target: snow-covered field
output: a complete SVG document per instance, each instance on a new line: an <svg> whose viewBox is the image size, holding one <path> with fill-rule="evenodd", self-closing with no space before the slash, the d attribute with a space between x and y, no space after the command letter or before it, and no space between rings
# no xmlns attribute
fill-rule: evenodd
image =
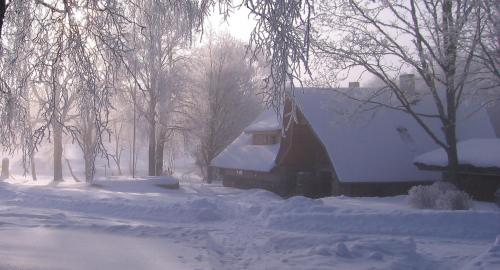
<svg viewBox="0 0 500 270"><path fill-rule="evenodd" d="M66 182L54 187L46 181L31 182L18 179L0 182L0 269L409 269L500 269L500 239L494 241L500 233L500 209L493 204L476 202L474 211L458 211L416 210L408 208L404 196L385 198L360 198L334 197L317 200L295 197L285 200L271 193L260 190L240 190L204 184L194 181L182 181L180 190L166 190L146 180L112 179L97 181L98 186L88 186L82 183Z"/></svg>

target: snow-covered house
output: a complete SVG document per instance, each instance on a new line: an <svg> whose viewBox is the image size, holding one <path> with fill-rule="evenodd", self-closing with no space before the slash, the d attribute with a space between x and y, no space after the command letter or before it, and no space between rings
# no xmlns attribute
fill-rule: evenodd
<svg viewBox="0 0 500 270"><path fill-rule="evenodd" d="M222 178L224 186L235 186L244 188L257 187L277 191L277 185L279 185L279 174L275 173L275 160L280 146L281 134L281 124L278 120L277 113L271 109L263 112L225 149L217 156L212 160L211 165L217 169L218 174Z"/></svg>
<svg viewBox="0 0 500 270"><path fill-rule="evenodd" d="M480 139L472 139L461 141L457 144L457 148L459 163L459 174L458 185L469 193L476 199L493 200L495 191L500 188L500 138L490 138L486 139L482 138ZM414 162L419 169L431 171L446 171L448 163L445 149L439 148L423 154L415 158Z"/></svg>
<svg viewBox="0 0 500 270"><path fill-rule="evenodd" d="M369 89L319 89L297 89L292 97L296 104L298 121L292 121L281 146L276 165L289 174L296 174L298 183L312 181L320 184L322 191L330 184L332 194L365 195L388 195L402 193L413 185L437 180L441 178L440 173L420 170L412 164L415 157L437 147L435 143L409 114L400 111L362 103L347 97L340 92L351 91L349 95L357 94L362 95L367 93ZM488 116L484 110L472 113L477 107L464 105L458 115L457 131L459 139L481 138L493 138L495 135ZM433 102L430 98L421 97L415 105L415 110L421 113L431 113L435 110ZM441 124L438 119L430 118L424 121L436 134L440 135ZM285 116L291 109L292 100L288 100L284 110ZM318 191L310 187L310 193L314 196ZM288 117L284 116L284 121L288 122ZM386 104L390 101L382 100Z"/></svg>
<svg viewBox="0 0 500 270"><path fill-rule="evenodd" d="M258 134L268 130L257 128L268 113L263 114L253 123L224 151L211 163L215 166L221 168L225 184L233 186L254 187L266 187L281 194L302 194L313 197L340 194L356 196L390 195L404 193L413 185L439 180L441 176L440 172L419 170L413 163L414 158L438 147L435 143L409 114L401 111L361 103L345 96L341 91L356 91L349 94L365 95L371 89L334 89L305 88L296 89L294 93L289 95L283 109L282 125L285 129L285 135L278 144L260 145L256 144ZM475 138L494 138L495 134L486 111L464 104L458 115L457 131L459 140ZM420 97L414 106L419 113L432 113L435 107L431 99ZM439 119L430 118L425 120L428 126L438 134L442 134ZM271 133L278 137L280 125L271 125ZM291 120L292 106L296 106L296 120ZM272 140L266 142L279 142ZM382 100L387 104L388 100Z"/></svg>

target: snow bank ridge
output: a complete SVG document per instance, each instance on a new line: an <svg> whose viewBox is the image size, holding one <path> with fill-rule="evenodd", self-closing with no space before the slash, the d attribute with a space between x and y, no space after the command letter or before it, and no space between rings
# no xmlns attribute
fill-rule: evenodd
<svg viewBox="0 0 500 270"><path fill-rule="evenodd" d="M314 200L301 197L294 197L266 213L266 225L270 228L301 232L334 233L358 233L425 236L492 239L500 232L500 212L480 211L448 211L426 210L373 210L368 212L361 209L348 209L326 205L320 200Z"/></svg>

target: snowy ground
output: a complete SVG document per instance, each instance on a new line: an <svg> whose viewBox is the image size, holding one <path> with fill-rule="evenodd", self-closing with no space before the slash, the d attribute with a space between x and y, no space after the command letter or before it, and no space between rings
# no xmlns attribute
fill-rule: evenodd
<svg viewBox="0 0 500 270"><path fill-rule="evenodd" d="M495 239L500 233L500 208L488 203L477 203L473 211L442 211L409 209L403 196L387 198L356 198L340 197L315 200L299 197L284 200L269 192L258 190L245 191L184 181L179 190L167 190L144 181L116 178L98 182L98 187L69 182L54 186L42 180L35 183L18 179L0 182L0 269L316 269L500 269L500 238L495 245Z"/></svg>

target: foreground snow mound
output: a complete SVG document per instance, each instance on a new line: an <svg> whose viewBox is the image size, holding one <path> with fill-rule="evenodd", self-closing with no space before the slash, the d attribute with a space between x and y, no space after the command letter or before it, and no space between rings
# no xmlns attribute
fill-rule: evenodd
<svg viewBox="0 0 500 270"><path fill-rule="evenodd" d="M500 269L500 235L498 235L495 242L492 247L480 255L475 258L468 264L462 270L496 270Z"/></svg>
<svg viewBox="0 0 500 270"><path fill-rule="evenodd" d="M266 222L267 227L275 229L303 232L332 233L356 233L427 236L470 238L478 238L485 239L495 237L500 231L500 211L460 211L395 209L372 209L369 204L352 207L345 206L360 200L356 199L327 198L328 204L324 204L322 200L314 200L301 197L294 197L285 201L267 213Z"/></svg>

